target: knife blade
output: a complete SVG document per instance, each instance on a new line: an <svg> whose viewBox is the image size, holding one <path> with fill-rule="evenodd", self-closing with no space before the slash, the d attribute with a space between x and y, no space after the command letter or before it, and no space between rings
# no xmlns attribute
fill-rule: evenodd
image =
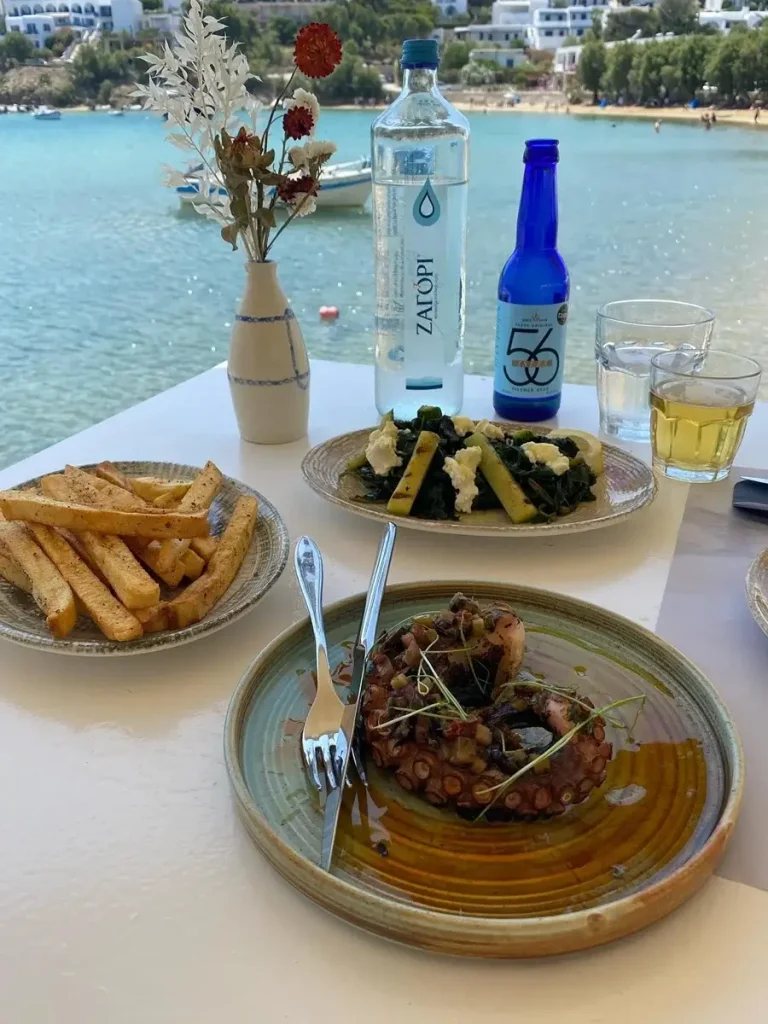
<svg viewBox="0 0 768 1024"><path fill-rule="evenodd" d="M392 557L396 536L396 525L389 522L380 543L370 582L357 639L353 648L352 677L350 687L351 692L356 695L354 702L348 705L344 713L340 733L344 740L344 749L337 753L336 761L338 786L328 792L324 813L321 855L321 868L330 871L332 857L339 816L349 763L349 758L353 748L359 710L362 700L364 675L369 653L375 642L381 603Z"/></svg>

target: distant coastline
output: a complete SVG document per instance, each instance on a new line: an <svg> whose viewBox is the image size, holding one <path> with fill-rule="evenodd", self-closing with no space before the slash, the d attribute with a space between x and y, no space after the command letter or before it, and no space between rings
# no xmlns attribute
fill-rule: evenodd
<svg viewBox="0 0 768 1024"><path fill-rule="evenodd" d="M509 114L526 113L567 115L582 118L596 118L612 120L629 119L679 123L699 124L706 108L672 107L611 106L605 107L567 104L564 98L554 102L524 100L514 105L500 104L498 94L493 93L483 96L477 96L474 101L450 97L452 103L461 111L471 113L500 113ZM761 129L768 128L768 111L762 111L759 120L755 122L753 109L722 108L716 110L716 126L726 125ZM385 104L362 106L352 104L326 105L327 110L342 111L366 111L376 113L387 108ZM60 107L62 113L101 113L86 105Z"/></svg>

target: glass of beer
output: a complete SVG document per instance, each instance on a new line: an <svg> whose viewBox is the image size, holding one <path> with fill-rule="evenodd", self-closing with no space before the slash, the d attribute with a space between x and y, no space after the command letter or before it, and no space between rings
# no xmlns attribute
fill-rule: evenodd
<svg viewBox="0 0 768 1024"><path fill-rule="evenodd" d="M650 383L651 433L654 466L667 476L688 482L709 482L721 480L728 476L755 402L761 377L761 366L751 358L722 350L711 349L693 354L680 350L659 353L652 358Z"/></svg>

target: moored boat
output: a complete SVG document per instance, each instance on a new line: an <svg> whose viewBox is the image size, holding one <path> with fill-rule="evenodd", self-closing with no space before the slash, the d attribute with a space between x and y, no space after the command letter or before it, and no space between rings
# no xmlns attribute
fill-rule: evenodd
<svg viewBox="0 0 768 1024"><path fill-rule="evenodd" d="M35 119L42 120L57 120L61 118L61 113L59 110L45 106L41 106L33 111L32 115Z"/></svg>
<svg viewBox="0 0 768 1024"><path fill-rule="evenodd" d="M370 195L372 186L370 161L366 156L357 160L328 166L323 169L317 199L317 206L321 208L350 208L363 207ZM185 184L175 187L182 206L199 204L201 198L200 188L202 176L202 167L198 166L191 169L185 176ZM209 194L212 202L223 202L227 192L221 187L209 186Z"/></svg>

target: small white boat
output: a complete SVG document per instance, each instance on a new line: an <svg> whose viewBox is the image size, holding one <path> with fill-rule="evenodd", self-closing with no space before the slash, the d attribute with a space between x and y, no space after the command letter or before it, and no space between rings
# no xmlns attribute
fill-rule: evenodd
<svg viewBox="0 0 768 1024"><path fill-rule="evenodd" d="M35 119L44 120L57 120L61 118L61 113L59 110L45 106L42 106L33 111L32 115Z"/></svg>
<svg viewBox="0 0 768 1024"><path fill-rule="evenodd" d="M109 116L116 117L120 117L124 116L124 110L121 108L119 109L110 110Z"/></svg>
<svg viewBox="0 0 768 1024"><path fill-rule="evenodd" d="M326 166L322 173L316 205L320 208L355 208L362 207L369 197L372 189L371 163L369 158L363 157L355 161ZM201 166L190 170L185 176L185 184L175 187L182 207L195 204L200 202L200 194ZM226 190L210 186L209 191L213 202L221 201L226 195Z"/></svg>

